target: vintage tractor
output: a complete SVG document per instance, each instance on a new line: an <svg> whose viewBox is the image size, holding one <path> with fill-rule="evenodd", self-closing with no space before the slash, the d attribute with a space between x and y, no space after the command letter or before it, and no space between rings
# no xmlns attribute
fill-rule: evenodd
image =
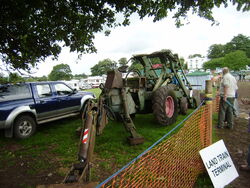
<svg viewBox="0 0 250 188"><path fill-rule="evenodd" d="M153 113L160 125L166 126L174 123L179 113L186 114L189 107L194 109L200 102L198 91L193 91L192 88L187 79L182 68L178 55L174 54L169 50L165 50L163 51L159 51L149 54L134 55L130 60L135 64L140 65L141 69L127 69L127 67L121 67L117 70L109 71L107 74L106 84L101 86L102 91L100 98L109 109L109 114L113 114L117 119L122 120L127 130L131 133L131 137L129 138L130 144L138 144L143 142L143 137L138 134L132 120L136 113Z"/></svg>
<svg viewBox="0 0 250 188"><path fill-rule="evenodd" d="M178 114L186 114L189 107L194 109L200 103L199 92L193 91L191 86L187 80L180 63L178 56L173 54L168 50L146 54L136 55L131 58L132 63L140 64L143 70L133 69L126 70L126 67L122 67L117 70L108 72L105 85L101 85L102 92L97 102L93 101L88 102L82 116L83 124L80 130L80 136L78 158L78 162L72 165L70 170L61 184L49 186L51 187L67 187L62 184L73 184L77 187L95 187L96 184L86 184L89 180L91 163L95 142L95 136L101 134L105 126L108 122L108 118L122 120L126 128L131 134L129 141L131 145L143 143L144 138L136 132L136 129L132 119L136 113L153 113L160 125L169 125L175 122ZM129 76L133 73L133 77Z"/></svg>

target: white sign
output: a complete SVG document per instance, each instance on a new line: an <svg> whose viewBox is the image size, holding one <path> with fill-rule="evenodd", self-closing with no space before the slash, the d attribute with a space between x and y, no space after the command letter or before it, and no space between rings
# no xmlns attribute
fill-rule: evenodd
<svg viewBox="0 0 250 188"><path fill-rule="evenodd" d="M237 171L234 165L227 149L222 139L219 141L213 144L208 147L203 149L199 152L209 175L213 184L215 188L222 188L227 185L239 176Z"/></svg>

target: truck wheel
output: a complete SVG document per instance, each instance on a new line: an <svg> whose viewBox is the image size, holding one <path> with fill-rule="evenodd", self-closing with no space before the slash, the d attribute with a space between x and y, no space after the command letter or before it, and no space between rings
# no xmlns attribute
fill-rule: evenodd
<svg viewBox="0 0 250 188"><path fill-rule="evenodd" d="M27 115L23 115L18 117L17 118L14 123L14 134L16 138L20 139L24 139L29 137L35 133L36 129L36 124L34 120L31 116Z"/></svg>
<svg viewBox="0 0 250 188"><path fill-rule="evenodd" d="M171 88L173 87L163 86L165 87L161 87L156 90L153 96L153 112L158 122L162 125L169 125L175 122L178 114L177 107L178 109L177 99L174 90Z"/></svg>
<svg viewBox="0 0 250 188"><path fill-rule="evenodd" d="M184 115L186 115L188 110L188 102L186 97L182 97L180 101L180 113Z"/></svg>

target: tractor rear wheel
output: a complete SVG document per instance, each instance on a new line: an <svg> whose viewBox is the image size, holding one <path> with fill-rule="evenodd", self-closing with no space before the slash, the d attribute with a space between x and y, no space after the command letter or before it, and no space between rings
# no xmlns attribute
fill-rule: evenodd
<svg viewBox="0 0 250 188"><path fill-rule="evenodd" d="M178 114L177 108L178 108L177 98L174 91L171 86L163 86L165 87L161 87L156 90L153 96L153 112L158 122L162 125L169 125L175 122Z"/></svg>

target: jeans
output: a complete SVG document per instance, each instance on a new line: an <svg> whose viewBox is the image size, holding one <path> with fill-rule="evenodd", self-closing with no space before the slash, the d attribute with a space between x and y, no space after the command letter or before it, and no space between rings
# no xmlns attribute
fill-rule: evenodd
<svg viewBox="0 0 250 188"><path fill-rule="evenodd" d="M248 150L247 163L250 168L250 144Z"/></svg>
<svg viewBox="0 0 250 188"><path fill-rule="evenodd" d="M224 100L222 96L220 99L219 109L218 126L218 127L222 127L224 126L224 122L227 122L227 126L230 128L233 128L233 109L231 105L230 105L225 101ZM233 98L227 98L227 100L230 104L234 105L234 102L235 98L231 97Z"/></svg>

